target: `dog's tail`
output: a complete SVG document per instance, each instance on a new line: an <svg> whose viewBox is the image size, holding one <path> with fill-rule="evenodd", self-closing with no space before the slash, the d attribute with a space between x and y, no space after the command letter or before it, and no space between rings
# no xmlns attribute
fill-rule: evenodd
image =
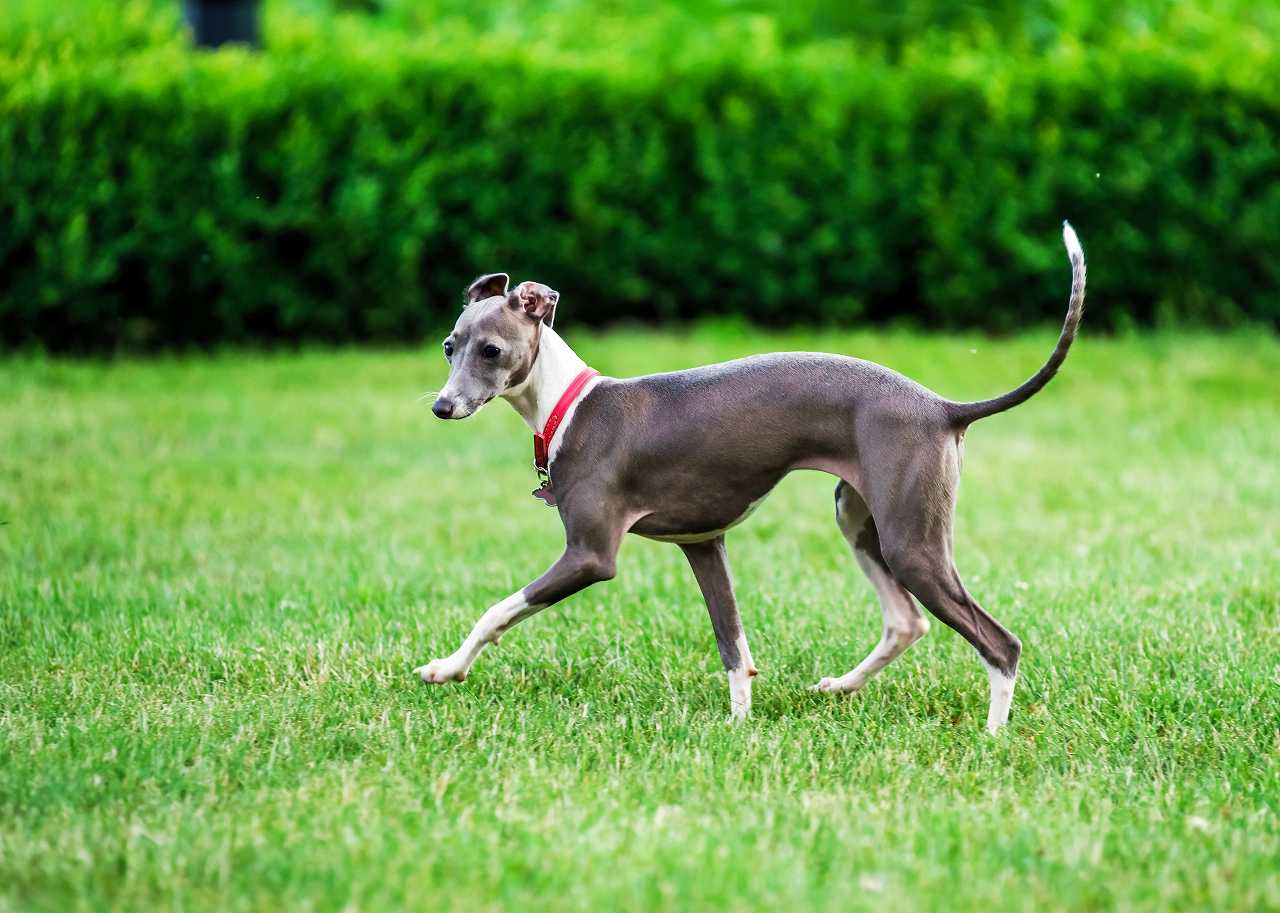
<svg viewBox="0 0 1280 913"><path fill-rule="evenodd" d="M1086 273L1084 254L1074 229L1064 220L1063 237L1072 268L1072 284L1068 310L1060 336L1051 355L1038 372L1018 387L998 397L978 402L948 404L949 415L954 426L958 428L966 426L975 421L1010 409L1024 402L1040 391L1055 375L1066 358L1082 316L1085 295Z"/></svg>

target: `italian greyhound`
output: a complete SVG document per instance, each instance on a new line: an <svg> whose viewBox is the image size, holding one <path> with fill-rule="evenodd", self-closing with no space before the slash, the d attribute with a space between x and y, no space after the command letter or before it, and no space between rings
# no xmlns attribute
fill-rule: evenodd
<svg viewBox="0 0 1280 913"><path fill-rule="evenodd" d="M833 693L855 692L929 630L915 599L971 643L988 671L990 694L987 728L993 733L1007 722L1022 644L967 593L952 560L952 523L965 434L970 424L1023 403L1047 385L1067 356L1082 315L1086 276L1084 256L1074 230L1064 221L1063 236L1073 273L1068 311L1058 342L1044 366L1021 386L991 400L952 403L890 369L857 358L815 353L773 353L671 373L619 379L595 375L552 328L559 294L543 284L525 281L509 292L507 274L482 275L466 290L464 309L443 345L450 373L431 410L441 419L464 419L498 396L508 401L532 428L544 484L536 493L558 509L566 534L566 550L543 575L487 610L455 653L414 670L428 684L463 681L481 650L520 621L615 573L615 557L625 533L680 545L705 600L729 685L733 719L749 716L755 667L742 626L725 551L725 533L748 516L787 473L804 468L836 475L835 512L838 526L879 597L883 616L883 636L868 656L847 674L820 679L815 690Z"/></svg>

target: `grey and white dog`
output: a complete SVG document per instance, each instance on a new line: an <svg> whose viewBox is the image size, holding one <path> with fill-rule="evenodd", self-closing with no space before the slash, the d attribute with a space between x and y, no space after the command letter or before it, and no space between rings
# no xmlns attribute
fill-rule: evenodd
<svg viewBox="0 0 1280 913"><path fill-rule="evenodd" d="M547 441L550 483L566 534L565 552L542 576L487 610L456 652L415 670L427 684L463 680L482 649L520 621L588 586L614 577L618 545L627 532L681 546L705 599L728 679L733 718L749 715L754 667L737 608L725 551L725 532L745 519L785 475L796 469L822 470L838 478L835 494L837 524L878 594L884 618L882 639L866 658L849 673L817 682L817 691L855 692L929 629L913 597L972 644L989 672L988 730L995 732L1007 721L1021 650L1020 641L981 607L963 586L952 557L952 522L965 433L971 423L1021 404L1045 387L1066 358L1083 312L1085 260L1074 230L1064 222L1063 234L1073 273L1068 313L1056 346L1043 368L1019 387L992 400L952 403L886 367L850 357L811 353L772 353L678 372L625 379L594 377L585 385ZM552 328L559 293L539 283L525 282L509 292L507 274L479 277L466 292L467 303L443 347L451 369L432 411L442 419L463 419L497 396L508 400L537 435L586 365Z"/></svg>

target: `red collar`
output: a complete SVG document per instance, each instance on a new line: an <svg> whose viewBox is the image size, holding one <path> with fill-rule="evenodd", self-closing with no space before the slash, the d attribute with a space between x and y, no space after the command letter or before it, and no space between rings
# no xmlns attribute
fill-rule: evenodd
<svg viewBox="0 0 1280 913"><path fill-rule="evenodd" d="M541 434L534 433L534 458L535 468L541 473L548 470L548 452L549 446L567 411L580 395L586 384L600 373L592 368L583 368L575 377L555 405L548 418Z"/></svg>

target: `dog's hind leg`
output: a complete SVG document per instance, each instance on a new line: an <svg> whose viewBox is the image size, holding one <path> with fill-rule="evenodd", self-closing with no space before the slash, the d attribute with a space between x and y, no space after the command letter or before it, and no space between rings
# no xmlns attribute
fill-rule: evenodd
<svg viewBox="0 0 1280 913"><path fill-rule="evenodd" d="M994 734L1007 722L1021 651L1020 640L991 616L967 592L954 565L952 554L952 523L959 470L959 449L951 446L931 454L922 447L894 487L892 500L876 505L881 551L893 575L936 617L958 632L976 649L988 672L990 695L987 729Z"/></svg>
<svg viewBox="0 0 1280 913"><path fill-rule="evenodd" d="M850 672L835 678L824 678L815 686L816 690L834 692L851 692L859 690L873 677L928 631L929 625L905 588L892 576L881 552L877 531L869 509L859 494L846 482L840 482L836 489L836 511L837 521L859 565L877 591L884 617L881 640L866 658Z"/></svg>
<svg viewBox="0 0 1280 913"><path fill-rule="evenodd" d="M990 696L987 728L993 734L1007 723L1021 651L1020 641L982 608L966 590L953 564L939 552L923 549L915 557L890 555L891 566L908 587L933 614L968 640L978 652L988 673Z"/></svg>
<svg viewBox="0 0 1280 913"><path fill-rule="evenodd" d="M726 555L723 535L713 539L681 545L693 571L707 606L721 657L728 676L732 719L739 720L748 718L751 707L751 679L757 674L741 623Z"/></svg>

